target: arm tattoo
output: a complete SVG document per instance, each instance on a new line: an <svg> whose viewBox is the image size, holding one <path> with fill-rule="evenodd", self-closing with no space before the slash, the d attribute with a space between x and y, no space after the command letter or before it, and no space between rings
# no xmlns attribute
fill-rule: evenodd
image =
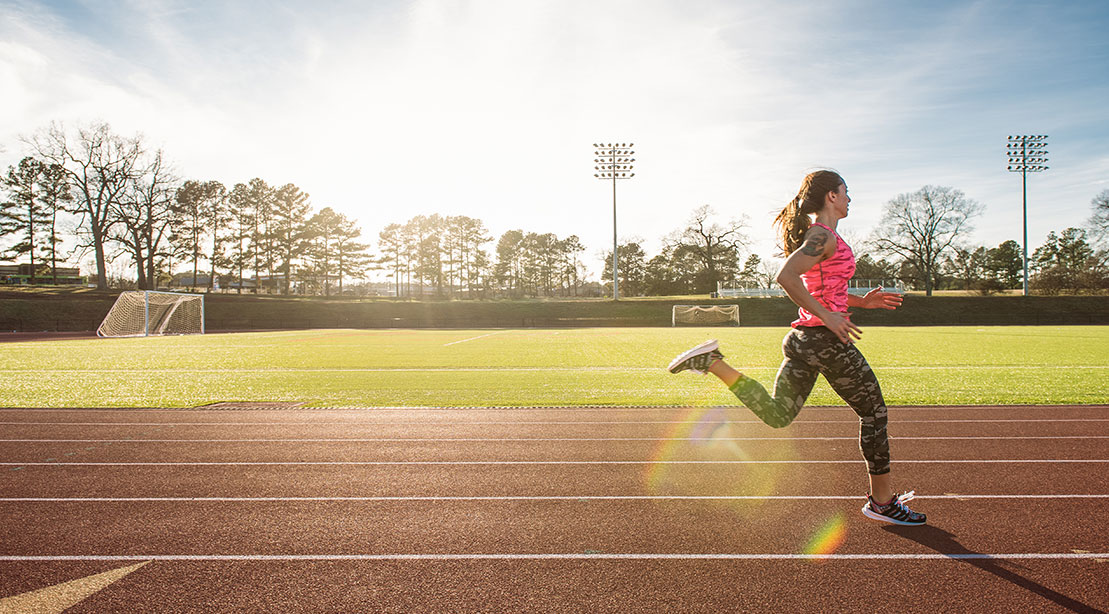
<svg viewBox="0 0 1109 614"><path fill-rule="evenodd" d="M809 256L818 257L822 257L824 253L827 241L827 232L811 232L806 238L801 248L802 253Z"/></svg>

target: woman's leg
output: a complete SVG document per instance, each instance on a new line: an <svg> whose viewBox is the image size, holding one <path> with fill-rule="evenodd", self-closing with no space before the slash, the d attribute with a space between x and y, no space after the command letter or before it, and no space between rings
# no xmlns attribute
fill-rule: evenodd
<svg viewBox="0 0 1109 614"><path fill-rule="evenodd" d="M877 379L865 358L855 345L838 342L820 355L820 369L833 389L860 417L860 449L867 463L872 497L879 503L889 502L894 497L889 478L890 466L890 457L887 427L887 408Z"/></svg>
<svg viewBox="0 0 1109 614"><path fill-rule="evenodd" d="M793 330L786 337L783 343L785 358L780 367L776 379L772 397L761 384L737 371L721 359L709 366L708 370L724 382L735 395L765 423L775 428L787 427L796 417L811 391L819 373L817 367L809 362L816 349L806 344L806 335L803 331Z"/></svg>

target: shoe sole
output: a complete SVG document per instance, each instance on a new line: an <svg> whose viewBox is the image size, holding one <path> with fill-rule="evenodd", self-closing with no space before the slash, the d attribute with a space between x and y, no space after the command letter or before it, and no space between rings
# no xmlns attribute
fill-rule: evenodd
<svg viewBox="0 0 1109 614"><path fill-rule="evenodd" d="M869 503L866 503L861 510L863 514L869 518L880 521L903 526L921 526L926 524L926 520L920 522L900 521L878 513L872 510Z"/></svg>
<svg viewBox="0 0 1109 614"><path fill-rule="evenodd" d="M694 356L712 351L717 350L719 345L717 340L709 340L683 353L669 363L668 370L672 373L678 373L674 369L683 362Z"/></svg>

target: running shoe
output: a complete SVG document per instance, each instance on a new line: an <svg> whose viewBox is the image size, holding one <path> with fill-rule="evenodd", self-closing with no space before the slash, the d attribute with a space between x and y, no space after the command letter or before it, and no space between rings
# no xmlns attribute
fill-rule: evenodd
<svg viewBox="0 0 1109 614"><path fill-rule="evenodd" d="M669 372L676 373L686 370L701 374L707 373L709 366L717 360L723 358L723 354L718 351L718 340L709 340L679 355L668 366Z"/></svg>
<svg viewBox="0 0 1109 614"><path fill-rule="evenodd" d="M899 525L917 526L926 524L926 514L914 512L904 504L913 499L916 491L910 491L896 496L886 505L878 505L871 496L867 495L867 504L862 507L862 513L872 519Z"/></svg>

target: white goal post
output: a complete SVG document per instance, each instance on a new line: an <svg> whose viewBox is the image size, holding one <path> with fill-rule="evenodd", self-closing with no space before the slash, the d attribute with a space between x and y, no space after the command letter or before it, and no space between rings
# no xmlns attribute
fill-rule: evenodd
<svg viewBox="0 0 1109 614"><path fill-rule="evenodd" d="M124 291L117 299L97 330L97 335L101 337L118 337L162 335L204 334L204 295L195 294L153 291Z"/></svg>
<svg viewBox="0 0 1109 614"><path fill-rule="evenodd" d="M677 326L681 325L700 326L729 325L734 326L739 326L739 306L734 304L726 304L724 305L709 305L705 306L695 305L674 305L672 312L672 325Z"/></svg>

